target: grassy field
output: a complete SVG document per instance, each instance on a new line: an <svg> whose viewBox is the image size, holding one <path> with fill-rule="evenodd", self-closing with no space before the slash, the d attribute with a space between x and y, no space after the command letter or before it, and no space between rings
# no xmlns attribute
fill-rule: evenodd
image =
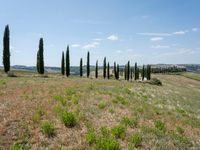
<svg viewBox="0 0 200 150"><path fill-rule="evenodd" d="M91 79L75 77L66 78L60 75L52 74L42 77L32 73L22 72L16 73L18 77L13 78L7 77L1 71L0 76L0 149L10 149L14 150L23 149L50 149L54 150L59 149L67 150L72 149L111 149L126 149L199 149L200 145L200 81L188 78L178 75L152 75L161 80L163 85L159 86L138 82L132 82L98 79ZM199 78L200 74L194 74ZM187 72L187 76L191 75Z"/></svg>

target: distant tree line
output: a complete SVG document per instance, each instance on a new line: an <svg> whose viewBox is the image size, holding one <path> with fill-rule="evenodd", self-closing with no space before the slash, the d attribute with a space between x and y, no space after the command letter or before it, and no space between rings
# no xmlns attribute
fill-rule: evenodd
<svg viewBox="0 0 200 150"><path fill-rule="evenodd" d="M145 66L144 64L141 70L137 67L137 63L135 63L135 66L131 66L129 60L125 65L124 67L120 67L115 61L113 65L113 66L110 67L110 62L107 62L106 56L105 58L104 56L103 63L103 78L105 79L109 79L114 76L116 80L120 79L120 75L123 78L128 81L131 80L138 80L140 77L140 73L141 75L141 79L144 80L145 78L150 81L151 77L151 74L152 70L150 65ZM10 69L10 34L9 27L10 26L6 25L3 38L3 59L4 71L7 73ZM44 66L44 45L43 38L39 38L39 45L37 53L36 67L39 74L44 74L45 71ZM69 45L67 46L66 55L63 50L63 53L62 51L61 64L61 73L62 75L66 75L68 78L70 75L70 56ZM90 53L88 50L87 54L86 73L87 78L91 77L90 76ZM99 71L98 60L96 61L95 72L95 78L99 78ZM84 59L80 58L80 77L84 76L83 75L83 60ZM113 67L112 73L113 71L113 74L110 72Z"/></svg>

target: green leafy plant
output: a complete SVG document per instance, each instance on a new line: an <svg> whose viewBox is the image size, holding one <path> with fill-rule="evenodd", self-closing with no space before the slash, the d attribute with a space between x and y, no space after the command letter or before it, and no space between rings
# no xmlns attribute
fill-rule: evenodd
<svg viewBox="0 0 200 150"><path fill-rule="evenodd" d="M166 130L165 123L161 122L163 121L158 120L154 123L155 125L155 126L158 130L166 132L164 131Z"/></svg>
<svg viewBox="0 0 200 150"><path fill-rule="evenodd" d="M55 134L55 128L53 124L51 122L47 121L45 122L41 125L41 129L43 133L47 135L49 137L53 137Z"/></svg>
<svg viewBox="0 0 200 150"><path fill-rule="evenodd" d="M101 101L98 105L99 110L100 109L104 109L106 107L106 103L103 101Z"/></svg>
<svg viewBox="0 0 200 150"><path fill-rule="evenodd" d="M10 150L22 150L19 144L18 143L14 143L10 148Z"/></svg>
<svg viewBox="0 0 200 150"><path fill-rule="evenodd" d="M72 112L70 112L65 111L61 113L61 119L65 126L68 127L73 127L77 124L75 116Z"/></svg>
<svg viewBox="0 0 200 150"><path fill-rule="evenodd" d="M133 119L131 119L127 117L123 117L121 121L121 123L125 125L126 126L132 127L136 127L138 123L137 119L131 118Z"/></svg>
<svg viewBox="0 0 200 150"><path fill-rule="evenodd" d="M134 147L138 148L136 147L140 146L141 142L142 142L142 138L140 134L138 133L134 134L133 134L130 139L129 147L132 149Z"/></svg>
<svg viewBox="0 0 200 150"><path fill-rule="evenodd" d="M112 138L108 138L102 137L98 139L96 143L96 149L99 150L120 150L121 148L119 142Z"/></svg>
<svg viewBox="0 0 200 150"><path fill-rule="evenodd" d="M184 133L184 129L178 126L176 129L179 134L183 134Z"/></svg>
<svg viewBox="0 0 200 150"><path fill-rule="evenodd" d="M111 131L112 133L115 138L123 138L125 135L126 130L123 126L119 125L114 127L111 129Z"/></svg>
<svg viewBox="0 0 200 150"><path fill-rule="evenodd" d="M86 141L91 145L95 143L96 141L96 135L94 131L89 131L86 135Z"/></svg>

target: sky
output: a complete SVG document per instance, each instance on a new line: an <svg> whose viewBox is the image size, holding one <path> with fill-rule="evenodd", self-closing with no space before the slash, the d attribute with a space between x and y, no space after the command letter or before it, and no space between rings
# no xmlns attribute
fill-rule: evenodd
<svg viewBox="0 0 200 150"><path fill-rule="evenodd" d="M32 66L36 65L36 56L40 38L44 38L44 56L45 66L60 66L61 62L61 57L62 51L66 51L67 45L70 45L70 57L71 65L79 65L80 58L83 58L83 63L86 64L87 51L90 51L91 63L93 66L98 59L100 66L105 56L111 65L115 61L120 64L125 64L129 59L132 65L136 62L141 65L144 64L159 64L163 63L170 64L183 64L190 63L200 64L200 0L18 0L0 0L0 35L3 36L5 25L9 24L10 30L11 65L23 65ZM0 44L0 58L2 58L3 40Z"/></svg>

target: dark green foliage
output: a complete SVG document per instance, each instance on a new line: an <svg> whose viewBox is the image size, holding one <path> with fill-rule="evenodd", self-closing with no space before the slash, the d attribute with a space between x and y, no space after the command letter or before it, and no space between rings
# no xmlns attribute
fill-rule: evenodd
<svg viewBox="0 0 200 150"><path fill-rule="evenodd" d="M151 66L149 65L147 65L147 80L150 80L151 78Z"/></svg>
<svg viewBox="0 0 200 150"><path fill-rule="evenodd" d="M116 80L117 78L117 73L116 62L114 62L114 74Z"/></svg>
<svg viewBox="0 0 200 150"><path fill-rule="evenodd" d="M142 73L142 80L144 80L145 72L145 66L143 64Z"/></svg>
<svg viewBox="0 0 200 150"><path fill-rule="evenodd" d="M106 57L104 57L103 66L103 76L105 80L106 77Z"/></svg>
<svg viewBox="0 0 200 150"><path fill-rule="evenodd" d="M43 38L40 38L39 43L39 49L37 53L37 70L39 74L44 74L44 63L43 54L44 50L43 45Z"/></svg>
<svg viewBox="0 0 200 150"><path fill-rule="evenodd" d="M6 72L10 71L10 44L9 33L10 35L9 27L7 24L4 31L3 44L3 58L4 72L8 73Z"/></svg>
<svg viewBox="0 0 200 150"><path fill-rule="evenodd" d="M117 74L117 79L119 79L119 65L117 63L117 72L116 70Z"/></svg>
<svg viewBox="0 0 200 150"><path fill-rule="evenodd" d="M130 61L128 61L127 66L127 81L129 81L130 77Z"/></svg>
<svg viewBox="0 0 200 150"><path fill-rule="evenodd" d="M95 77L98 78L98 59L96 62L95 75Z"/></svg>
<svg viewBox="0 0 200 150"><path fill-rule="evenodd" d="M107 78L110 79L110 68L109 63L108 61L107 70Z"/></svg>
<svg viewBox="0 0 200 150"><path fill-rule="evenodd" d="M131 81L133 77L133 69L134 68L130 67L130 77Z"/></svg>
<svg viewBox="0 0 200 150"><path fill-rule="evenodd" d="M127 65L125 65L124 72L124 78L126 81L127 77Z"/></svg>
<svg viewBox="0 0 200 150"><path fill-rule="evenodd" d="M69 50L69 46L67 46L66 57L66 75L67 77L70 76L70 61Z"/></svg>
<svg viewBox="0 0 200 150"><path fill-rule="evenodd" d="M65 63L64 52L62 52L62 56L61 65L61 74L64 75L65 73Z"/></svg>
<svg viewBox="0 0 200 150"><path fill-rule="evenodd" d="M81 57L80 62L80 77L84 76L83 75L83 62Z"/></svg>
<svg viewBox="0 0 200 150"><path fill-rule="evenodd" d="M90 73L90 54L88 50L87 57L87 76L89 79Z"/></svg>
<svg viewBox="0 0 200 150"><path fill-rule="evenodd" d="M135 80L137 80L137 75L138 77L137 73L138 69L137 68L137 63L135 63L135 67L134 74Z"/></svg>

